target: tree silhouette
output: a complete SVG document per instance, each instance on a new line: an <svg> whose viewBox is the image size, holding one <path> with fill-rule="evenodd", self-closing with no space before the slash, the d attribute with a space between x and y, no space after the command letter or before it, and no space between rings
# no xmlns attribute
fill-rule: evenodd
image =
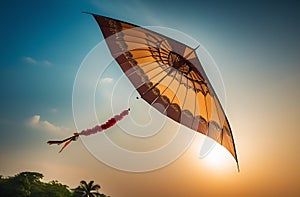
<svg viewBox="0 0 300 197"><path fill-rule="evenodd" d="M110 197L103 194L99 193L100 185L94 183L94 181L90 181L88 184L86 181L81 181L79 186L71 191L68 186L60 183L58 181L42 182L43 174L36 172L22 172L14 176L8 177L4 177L0 174L0 197L4 196L33 197Z"/></svg>
<svg viewBox="0 0 300 197"><path fill-rule="evenodd" d="M22 172L12 177L6 177L0 176L0 196L8 196L29 197L27 196L34 197L71 197L72 195L67 185L62 184L57 181L51 181L47 183L40 181L43 177L42 173L34 172Z"/></svg>
<svg viewBox="0 0 300 197"><path fill-rule="evenodd" d="M74 191L74 196L79 196L79 195L83 197L100 197L104 195L102 194L101 194L97 191L101 188L100 185L96 184L94 184L94 181L90 181L88 184L86 181L82 180L80 183L80 186L76 187Z"/></svg>

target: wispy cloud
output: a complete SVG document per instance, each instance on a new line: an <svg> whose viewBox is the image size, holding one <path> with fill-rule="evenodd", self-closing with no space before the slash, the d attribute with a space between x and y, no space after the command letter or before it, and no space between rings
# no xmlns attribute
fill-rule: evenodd
<svg viewBox="0 0 300 197"><path fill-rule="evenodd" d="M41 120L41 116L39 115L33 115L26 123L27 125L32 128L44 130L52 132L59 132L63 131L70 130L69 128L61 127L62 126L57 126L51 123L46 120Z"/></svg>
<svg viewBox="0 0 300 197"><path fill-rule="evenodd" d="M26 57L25 58L24 56L23 61L29 64L36 65L48 66L52 66L53 64L48 60L38 60L32 57L28 56Z"/></svg>
<svg viewBox="0 0 300 197"><path fill-rule="evenodd" d="M41 63L44 65L49 66L53 65L50 61L46 60L43 60Z"/></svg>
<svg viewBox="0 0 300 197"><path fill-rule="evenodd" d="M100 83L112 83L113 82L113 78L107 77L106 78L102 78L100 81L102 82Z"/></svg>
<svg viewBox="0 0 300 197"><path fill-rule="evenodd" d="M33 64L37 64L37 61L31 57L24 57L23 59L26 63Z"/></svg>
<svg viewBox="0 0 300 197"><path fill-rule="evenodd" d="M53 108L49 110L53 113L57 113L59 110L57 108Z"/></svg>

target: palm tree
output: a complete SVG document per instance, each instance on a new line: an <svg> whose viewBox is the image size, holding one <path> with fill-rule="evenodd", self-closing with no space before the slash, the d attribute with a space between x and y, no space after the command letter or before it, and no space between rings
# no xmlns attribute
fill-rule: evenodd
<svg viewBox="0 0 300 197"><path fill-rule="evenodd" d="M74 190L76 194L78 194L82 197L98 197L102 195L97 191L100 189L100 185L96 184L94 186L94 181L90 181L87 185L87 182L83 180L80 182L80 186L79 186Z"/></svg>

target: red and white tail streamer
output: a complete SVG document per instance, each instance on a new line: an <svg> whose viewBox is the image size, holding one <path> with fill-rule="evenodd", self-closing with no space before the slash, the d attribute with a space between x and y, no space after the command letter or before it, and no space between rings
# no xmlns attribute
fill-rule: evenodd
<svg viewBox="0 0 300 197"><path fill-rule="evenodd" d="M99 125L96 126L92 128L83 130L78 134L86 136L98 133L98 132L102 132L102 131L107 129L113 126L119 121L123 119L123 118L129 114L129 110L131 109L126 110L122 111L119 115L115 115L113 118L109 119L106 123Z"/></svg>
<svg viewBox="0 0 300 197"><path fill-rule="evenodd" d="M82 135L87 136L101 132L113 126L119 121L129 114L130 109L129 109L122 111L119 115L115 115L114 117L110 119L106 122L104 124L98 125L92 128L83 130L79 133L74 133L74 135L70 137L63 140L56 140L48 141L47 143L50 145L55 144L60 145L61 143L65 143L64 145L59 152L60 152L68 145L73 141L75 141L78 139L79 135Z"/></svg>

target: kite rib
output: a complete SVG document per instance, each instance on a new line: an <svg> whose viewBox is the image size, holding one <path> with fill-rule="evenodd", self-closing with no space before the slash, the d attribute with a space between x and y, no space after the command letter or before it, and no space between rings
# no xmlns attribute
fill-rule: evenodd
<svg viewBox="0 0 300 197"><path fill-rule="evenodd" d="M144 65L138 66L142 68L154 63L156 62L148 62L146 63L142 64ZM117 64L122 65L126 63L130 62L130 60L126 59L128 60Z"/></svg>
<svg viewBox="0 0 300 197"><path fill-rule="evenodd" d="M149 55L145 56L136 57L133 59L141 59L151 57L155 57L153 58L157 57L161 57L160 56ZM168 57L166 56L165 56L163 57ZM124 53L123 52L123 54L124 54Z"/></svg>
<svg viewBox="0 0 300 197"><path fill-rule="evenodd" d="M144 34L149 37L150 34L146 31L148 31L147 29L143 29L139 27L133 27L135 28L125 29L115 33L119 33L121 32L132 37L136 37L147 40L151 41L150 40L139 36L134 35L127 33L126 34L126 30L128 33L128 30L133 31L134 31ZM108 28L114 30L116 29L112 27L107 25L102 25L100 26ZM147 30L145 31L140 31L142 30ZM160 41L156 39L154 39L157 41ZM161 39L164 40L166 39Z"/></svg>
<svg viewBox="0 0 300 197"><path fill-rule="evenodd" d="M147 51L151 52L152 55L152 52L156 52L156 51L149 49L149 45L148 47L142 48L129 49L128 51L132 52L139 51ZM162 53L167 56L169 54L167 53ZM159 49L155 47L154 47L152 48ZM158 49L157 51L159 53Z"/></svg>
<svg viewBox="0 0 300 197"><path fill-rule="evenodd" d="M168 60L168 56L166 55L162 56L160 55L153 55L151 52L151 55L136 57L135 56L134 60L138 59L149 58L147 57L152 57L157 61L159 61L155 58L159 58L162 63L164 64L165 63L163 62ZM124 52L119 52L121 53L116 53L113 55L117 55L121 56L119 55L124 55ZM164 61L162 58L163 57L166 59ZM122 62L124 63L120 63L123 64L127 62ZM129 61L130 61L128 58L126 59Z"/></svg>
<svg viewBox="0 0 300 197"><path fill-rule="evenodd" d="M207 127L208 125L209 119L208 112L207 103L207 99L206 101L207 97L206 99L207 94L205 95L204 96L205 105L206 109L207 120L206 124L207 122ZM208 130L207 133L208 135Z"/></svg>
<svg viewBox="0 0 300 197"><path fill-rule="evenodd" d="M159 53L159 51L157 47L156 46L154 47L150 45L145 46L148 48L146 49L141 47L137 47L133 49L129 49L126 51L121 51L113 54L116 56L117 55L121 55L125 53L125 52L129 52L134 51L132 52L140 50L149 51L152 55L154 51L155 52ZM169 55L169 51L168 53L163 52L165 53L161 53L165 55L164 57L167 57ZM157 51L151 50L150 51L149 47L157 49Z"/></svg>
<svg viewBox="0 0 300 197"><path fill-rule="evenodd" d="M157 62L150 62L145 64L139 67L143 68L146 67L146 66ZM161 68L161 65L156 66L158 67L153 68L145 73L150 73L148 72L155 70L153 69ZM140 70L135 70L135 71L128 74L127 76L130 76L135 73L139 71ZM129 62L130 61L126 61L118 64L122 65Z"/></svg>
<svg viewBox="0 0 300 197"><path fill-rule="evenodd" d="M190 128L192 128L194 123L196 110L197 98L197 89L196 88L194 80L193 82L192 80L194 89L195 97L194 108L193 119L192 124ZM193 77L190 73L190 75L192 78L193 80Z"/></svg>
<svg viewBox="0 0 300 197"><path fill-rule="evenodd" d="M165 49L162 47L158 48L160 49L166 53L168 53L168 54L172 51L166 47L166 49Z"/></svg>
<svg viewBox="0 0 300 197"><path fill-rule="evenodd" d="M119 32L125 33L124 34L123 39L125 35L126 36L135 38L139 38L148 41L146 42L150 42L155 44L158 43L154 41L146 38L147 37L136 36L138 35L133 35L129 33L125 32L129 30L123 30ZM130 30L132 30L131 28Z"/></svg>
<svg viewBox="0 0 300 197"><path fill-rule="evenodd" d="M160 42L161 40L164 45L166 43L162 41L166 41L168 40L163 36L159 35L159 39L155 38L154 37L152 34L149 33L153 33L151 31L144 28L136 28L139 26L134 26L136 27L129 29L131 30L139 32L144 34L148 36L148 37L152 37L151 36L156 40L159 42ZM110 26L104 25L100 25L103 27L105 27L115 30L115 28L113 28ZM165 47L169 49L169 46L165 45ZM123 30L126 31L126 30L127 29ZM147 40L149 39L144 39ZM120 32L122 32L121 30Z"/></svg>
<svg viewBox="0 0 300 197"><path fill-rule="evenodd" d="M185 104L188 91L189 87L188 89L188 79L186 76L187 81L186 79L186 91L183 103L182 107L182 111L183 109Z"/></svg>
<svg viewBox="0 0 300 197"><path fill-rule="evenodd" d="M147 94L150 90L154 89L157 85L169 75L173 70L171 69L172 70L168 71L168 73L164 76L157 82L156 83L156 84L141 94L143 95ZM168 67L164 70L162 71L164 71L173 67ZM160 74L161 72L157 74L153 77L153 78Z"/></svg>
<svg viewBox="0 0 300 197"><path fill-rule="evenodd" d="M159 66L152 68L154 69L151 69L145 73L144 74L146 77L147 75L146 74L158 68L161 68L161 65L157 65ZM170 67L168 67L149 79L147 80L149 81L166 70L169 68ZM135 71L128 74L127 76L129 77L139 71L140 70L135 70ZM135 88L137 89L143 85L145 83L142 84ZM149 66L151 64L155 62L150 62L152 63L148 63ZM148 66L146 65L142 65L144 66L140 66L143 67ZM125 63L124 61L123 63Z"/></svg>
<svg viewBox="0 0 300 197"><path fill-rule="evenodd" d="M174 95L172 99L169 103L167 107L165 109L163 113L165 113L169 107L172 103L175 98L175 97L177 94L180 87L183 75L184 74L180 73L181 75L180 81L175 94Z"/></svg>
<svg viewBox="0 0 300 197"><path fill-rule="evenodd" d="M161 48L165 47L168 51L171 51L171 48L168 42L166 41L168 40L163 40L166 42L163 42L159 45L162 46ZM165 49L164 48L164 50L165 50Z"/></svg>
<svg viewBox="0 0 300 197"><path fill-rule="evenodd" d="M159 95L152 101L150 105L153 105L153 102L154 104L159 97L160 96L164 95L163 94L168 88L172 83L174 81L175 77L176 76L178 71L176 69L172 69L172 71L176 71L176 72L173 77L171 81L168 85L169 86L165 86L167 87L163 90L164 91L159 94L161 95Z"/></svg>
<svg viewBox="0 0 300 197"><path fill-rule="evenodd" d="M167 60L166 59L168 65L169 62L168 61L170 52L167 53L163 52L163 54L160 50L161 49L160 45L161 47L161 43L160 41L158 48L158 53L161 61L164 63L164 59L163 61L162 57L168 57L166 58ZM164 56L162 56L162 54L166 55ZM169 65L170 67L170 64Z"/></svg>
<svg viewBox="0 0 300 197"><path fill-rule="evenodd" d="M194 51L193 50L190 52L185 56L184 57L186 60Z"/></svg>
<svg viewBox="0 0 300 197"><path fill-rule="evenodd" d="M190 72L191 77L192 75L195 76L191 78L191 80L197 82L199 85L202 91L201 91L204 96L205 92L205 91L201 85L201 83L204 83L205 85L205 82L202 82L200 78L200 80L198 79L199 80L195 79L199 76L197 75L193 72ZM195 90L196 92L196 89Z"/></svg>
<svg viewBox="0 0 300 197"><path fill-rule="evenodd" d="M206 93L201 84L201 83L205 84L207 83L200 81L203 79L199 79L198 78L200 84L199 85L202 91L201 91L204 97L205 105L206 109L206 113L207 117L206 115L207 123L209 122L208 112L207 105L206 97L207 95L207 91ZM194 73L191 73L196 78L198 77L199 76ZM196 80L198 79L196 79L194 79Z"/></svg>
<svg viewBox="0 0 300 197"><path fill-rule="evenodd" d="M224 128L224 126L221 131L221 139L220 144L223 145L223 140L224 130L223 132Z"/></svg>
<svg viewBox="0 0 300 197"><path fill-rule="evenodd" d="M165 47L166 49L162 48L165 46L162 45L165 44L162 39L160 42L159 40L158 50L159 54L163 53L169 55L171 50L166 46Z"/></svg>
<svg viewBox="0 0 300 197"><path fill-rule="evenodd" d="M148 41L152 42L153 43L157 43L152 40L147 39L147 37L143 37L136 35L128 33L129 29L131 31L136 31L140 33L142 33L146 35L146 33L141 31L136 30L140 28L135 27L137 28L127 29L125 29L115 33L110 36L117 34L118 33L122 33L124 34L123 37L126 36L138 38ZM115 30L116 29L110 26L104 25L102 26L105 27L109 29Z"/></svg>
<svg viewBox="0 0 300 197"><path fill-rule="evenodd" d="M214 101L214 106L215 104L217 114L219 121L219 128L221 128L219 129L223 128L221 120L218 109L216 105L216 102L215 97L216 97L214 93L213 97ZM219 139L220 135L220 133L218 136ZM224 129L222 129L221 132L224 132L222 130ZM219 105L221 105L220 102Z"/></svg>
<svg viewBox="0 0 300 197"><path fill-rule="evenodd" d="M137 44L144 45L152 47L156 47L156 45L149 45L148 43L144 43L135 41L130 40L132 41L128 40L122 39L121 38L117 38L116 41L128 42Z"/></svg>
<svg viewBox="0 0 300 197"><path fill-rule="evenodd" d="M157 36L160 38L156 38L153 34L147 33L144 34L148 37L151 37L158 42L161 43L166 40L167 39L165 39L160 36Z"/></svg>
<svg viewBox="0 0 300 197"><path fill-rule="evenodd" d="M164 72L168 69L172 67L168 67L164 69L155 75L150 78L149 81L159 75ZM160 64L159 66L154 69L150 69L150 70L144 73L144 76L145 74L148 78L147 74L152 71L158 68L161 68Z"/></svg>
<svg viewBox="0 0 300 197"><path fill-rule="evenodd" d="M206 110L206 116L207 114L206 119L206 121L208 127L209 119L208 114L207 103L206 99L207 93L205 93L205 91L201 85L200 84L200 88L201 88L203 92L202 93L204 97L205 106ZM206 133L208 137L209 132L207 128L207 133ZM198 76L196 75L195 75L196 77Z"/></svg>

